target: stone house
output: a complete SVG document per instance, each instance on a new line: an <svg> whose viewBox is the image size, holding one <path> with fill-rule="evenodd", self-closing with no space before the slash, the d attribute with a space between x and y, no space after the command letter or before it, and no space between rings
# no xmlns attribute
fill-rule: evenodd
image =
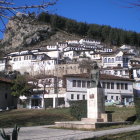
<svg viewBox="0 0 140 140"><path fill-rule="evenodd" d="M4 110L8 108L10 108L8 109L12 108L10 109L17 108L17 98L16 98L10 94L11 92L11 87L12 85L11 80L9 80L4 78L0 78L0 109Z"/></svg>

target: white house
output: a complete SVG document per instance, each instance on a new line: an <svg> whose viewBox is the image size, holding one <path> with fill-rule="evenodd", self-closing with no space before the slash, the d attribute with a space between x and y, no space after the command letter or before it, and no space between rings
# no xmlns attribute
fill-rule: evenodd
<svg viewBox="0 0 140 140"><path fill-rule="evenodd" d="M69 106L69 101L78 100L86 100L87 98L87 88L90 87L90 79L88 79L88 75L86 74L72 74L74 75L70 74L72 75L65 75L66 81L66 91L65 102L65 106Z"/></svg>
<svg viewBox="0 0 140 140"><path fill-rule="evenodd" d="M55 69L55 64L57 64L57 60L54 58L49 57L46 53L36 50L32 50L34 51L25 51L19 52L14 54L14 53L8 55L9 59L9 60L8 64L11 65L13 71L14 70L21 72L22 74L26 72L27 73L31 74L32 75L36 75L40 73L45 72L49 70L51 71Z"/></svg>
<svg viewBox="0 0 140 140"><path fill-rule="evenodd" d="M131 60L134 56L134 54L120 51L116 51L118 52L106 53L102 53L102 65L104 68L107 67L118 67L116 66L125 67L129 67L130 65L129 64L130 58Z"/></svg>
<svg viewBox="0 0 140 140"><path fill-rule="evenodd" d="M101 42L89 39L80 39L79 43L82 44L86 44L97 45L101 44Z"/></svg>
<svg viewBox="0 0 140 140"><path fill-rule="evenodd" d="M102 86L104 89L105 99L108 100L112 99L120 102L126 105L128 105L132 100L133 102L133 82L135 81L128 78L124 78L116 76L111 75L101 74L100 77L100 82ZM88 74L76 74L74 75L65 75L66 79L66 94L65 105L68 106L69 106L69 101L76 100L86 100L87 98L87 88L90 88L91 81Z"/></svg>
<svg viewBox="0 0 140 140"><path fill-rule="evenodd" d="M134 80L127 78L120 77L112 75L101 74L100 76L100 80L103 88L104 88L105 98L107 100L112 100L110 99L117 101L118 101L126 105L130 105L128 104L133 101L133 84Z"/></svg>
<svg viewBox="0 0 140 140"><path fill-rule="evenodd" d="M122 77L129 78L130 74L129 76L129 68L117 67L108 67L106 68L102 68L100 72L103 74L113 75Z"/></svg>

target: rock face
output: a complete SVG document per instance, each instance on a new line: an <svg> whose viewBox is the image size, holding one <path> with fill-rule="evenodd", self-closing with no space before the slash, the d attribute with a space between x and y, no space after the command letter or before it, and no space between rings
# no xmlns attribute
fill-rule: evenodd
<svg viewBox="0 0 140 140"><path fill-rule="evenodd" d="M37 43L43 40L44 40L50 36L51 32L51 27L49 25L45 24L39 24L35 18L32 15L28 16L23 15L18 13L16 17L11 18L8 23L7 26L6 33L5 31L4 39L0 42L0 46L4 47L8 49L10 46L10 48L14 48L29 47L27 46L35 44Z"/></svg>
<svg viewBox="0 0 140 140"><path fill-rule="evenodd" d="M7 25L7 28L5 32L4 39L0 41L0 51L9 52L21 50L32 49L37 48L44 47L48 45L55 45L57 41L58 42L62 42L68 40L74 40L79 39L82 37L72 34L70 34L64 31L57 29L57 31L52 29L51 26L46 24L47 23L42 23L38 22L34 15L32 15L32 14L28 16L18 13L16 16L17 17L12 17L9 21Z"/></svg>

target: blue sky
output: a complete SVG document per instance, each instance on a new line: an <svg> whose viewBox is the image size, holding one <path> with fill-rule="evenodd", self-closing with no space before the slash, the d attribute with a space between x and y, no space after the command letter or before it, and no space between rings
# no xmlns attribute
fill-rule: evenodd
<svg viewBox="0 0 140 140"><path fill-rule="evenodd" d="M122 29L135 31L140 33L140 8L127 8L127 6L130 6L125 2L128 0L58 0L57 4L49 9L51 13L56 13L59 15L80 21L89 23L93 23L103 25L109 25L112 27L120 28ZM30 1L32 0L15 0L14 2L18 5L25 2L28 4L32 2L35 4L38 4L40 0ZM1 32L0 34L0 38L2 38L3 34ZM0 27L2 26L1 24ZM131 0L133 1L135 0Z"/></svg>

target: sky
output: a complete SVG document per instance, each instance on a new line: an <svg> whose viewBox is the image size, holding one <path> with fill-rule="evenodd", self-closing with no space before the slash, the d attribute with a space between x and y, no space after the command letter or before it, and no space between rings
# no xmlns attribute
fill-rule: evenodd
<svg viewBox="0 0 140 140"><path fill-rule="evenodd" d="M127 30L135 31L139 33L140 33L140 8L127 8L130 6L127 2L127 0L58 0L57 4L52 7L49 7L49 12L53 14L58 14L58 15L73 19L77 21L89 23L104 25L108 25L112 27L119 28ZM14 0L14 3L16 3L16 5L20 5L25 3L28 4L38 4L40 0L18 0ZM3 34L1 32L0 34L0 38L3 38ZM1 24L0 27L4 26L0 23ZM136 1L134 0L128 0L131 1Z"/></svg>

